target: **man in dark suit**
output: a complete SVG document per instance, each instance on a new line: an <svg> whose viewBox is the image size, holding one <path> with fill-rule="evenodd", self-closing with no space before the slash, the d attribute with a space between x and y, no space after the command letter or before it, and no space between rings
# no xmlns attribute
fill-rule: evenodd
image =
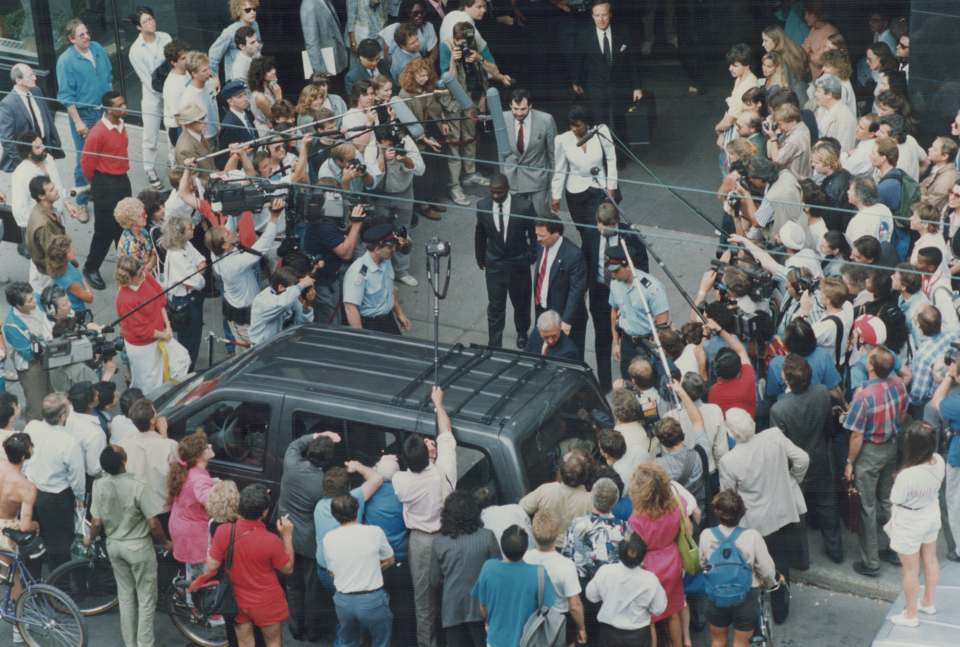
<svg viewBox="0 0 960 647"><path fill-rule="evenodd" d="M348 71L344 78L346 96L350 97L353 84L363 78L372 79L381 74L390 75L390 65L381 60L382 47L376 39L369 38L359 42L357 53L359 61Z"/></svg>
<svg viewBox="0 0 960 647"><path fill-rule="evenodd" d="M221 93L229 107L221 123L221 128L218 139L221 149L228 149L232 143L243 143L255 139L259 136L254 124L254 119L252 113L249 109L249 99L246 93L247 87L243 82L234 80L226 83ZM229 155L224 154L216 158L216 166L221 172L229 159ZM255 146L253 150L249 155L252 159Z"/></svg>
<svg viewBox="0 0 960 647"><path fill-rule="evenodd" d="M615 30L611 28L611 6L609 0L594 0L592 4L592 16L594 25L585 29L578 35L574 48L573 90L578 95L586 94L586 101L593 112L595 124L606 124L622 138L626 136L625 115L629 98L635 101L642 99L641 81L634 43L628 36L628 30L624 25ZM618 151L618 168L623 168L627 163Z"/></svg>
<svg viewBox="0 0 960 647"><path fill-rule="evenodd" d="M587 282L587 266L582 252L575 244L563 237L564 225L557 214L549 213L541 216L535 223L535 233L539 244L533 282L535 313L538 318L545 310L556 310L562 317L561 330L572 339L578 350L578 360L584 357L586 313L584 298Z"/></svg>
<svg viewBox="0 0 960 647"><path fill-rule="evenodd" d="M523 350L529 353L564 359L582 360L574 343L560 328L562 322L559 314L552 310L547 310L538 317L537 324Z"/></svg>
<svg viewBox="0 0 960 647"><path fill-rule="evenodd" d="M47 102L40 88L36 86L37 78L32 68L25 64L15 64L11 70L11 78L14 84L13 90L0 102L0 142L2 142L2 156L0 156L0 168L3 172L12 173L21 161L17 153L17 137L21 132L34 131L40 135L51 156L55 159L62 159L65 155L61 148L61 142Z"/></svg>
<svg viewBox="0 0 960 647"><path fill-rule="evenodd" d="M582 249L588 269L587 286L589 297L589 309L595 332L595 349L597 361L597 376L603 393L612 389L612 347L611 308L609 301L611 275L606 269L605 253L608 248L621 248L621 236L627 247L636 269L649 273L649 263L646 249L637 236L630 233L630 226L620 221L619 213L614 205L604 202L597 210L597 228L585 228L582 234Z"/></svg>
<svg viewBox="0 0 960 647"><path fill-rule="evenodd" d="M489 346L501 347L506 314L506 302L508 294L514 309L514 320L518 337L518 348L523 348L527 341L531 320L530 310L531 296L530 269L536 255L536 242L534 224L537 214L530 202L520 195L511 195L507 177L496 173L490 180L490 197L478 201L475 234L475 249L477 265L485 272L488 295Z"/></svg>

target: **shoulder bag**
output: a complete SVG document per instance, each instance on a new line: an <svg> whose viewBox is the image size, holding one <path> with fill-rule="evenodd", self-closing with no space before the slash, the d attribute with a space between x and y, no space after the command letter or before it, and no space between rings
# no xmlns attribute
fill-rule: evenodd
<svg viewBox="0 0 960 647"><path fill-rule="evenodd" d="M234 590L229 573L233 561L236 526L235 521L231 525L230 541L224 560L216 571L205 573L192 582L189 588L195 609L205 615L219 615L230 618L235 617L239 611ZM245 532L241 537L245 536L253 530Z"/></svg>
<svg viewBox="0 0 960 647"><path fill-rule="evenodd" d="M682 501L675 495L674 497L677 501L681 512L680 527L676 540L677 545L679 550L684 571L689 574L693 575L701 571L699 553L699 549L686 527L684 510Z"/></svg>
<svg viewBox="0 0 960 647"><path fill-rule="evenodd" d="M552 606L544 606L545 574L545 569L542 565L538 565L538 589L537 608L528 618L524 625L522 633L518 647L562 647L565 641L566 617Z"/></svg>

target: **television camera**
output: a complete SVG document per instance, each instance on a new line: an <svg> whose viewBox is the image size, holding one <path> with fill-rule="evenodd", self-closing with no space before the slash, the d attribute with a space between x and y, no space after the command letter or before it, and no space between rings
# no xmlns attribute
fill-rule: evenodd
<svg viewBox="0 0 960 647"><path fill-rule="evenodd" d="M750 297L757 303L772 297L776 289L776 284L769 272L757 264L748 263L741 260L738 264L734 265L716 260L711 260L711 264L715 266L720 276L730 267L737 267L745 273L750 281L750 291L746 296ZM716 287L724 299L728 299L726 286L718 281Z"/></svg>
<svg viewBox="0 0 960 647"><path fill-rule="evenodd" d="M227 215L238 215L246 210L256 214L261 211L265 205L271 203L274 199L281 198L287 202L291 201L292 186L287 184L254 177L233 179L211 178L209 193L211 207L214 211L221 212Z"/></svg>
<svg viewBox="0 0 960 647"><path fill-rule="evenodd" d="M106 333L113 332L113 328L107 327L100 330L78 330L70 332L56 339L44 339L33 341L32 350L35 356L39 359L42 370L46 371L83 362L92 362L96 360L106 361L114 357L124 349L123 339L118 337L112 340L106 339Z"/></svg>

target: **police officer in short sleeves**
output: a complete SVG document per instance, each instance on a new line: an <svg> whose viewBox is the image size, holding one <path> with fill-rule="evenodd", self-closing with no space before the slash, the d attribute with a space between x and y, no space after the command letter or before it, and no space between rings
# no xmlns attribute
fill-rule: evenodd
<svg viewBox="0 0 960 647"><path fill-rule="evenodd" d="M664 286L658 279L638 269L636 281L624 251L620 246L606 250L607 270L612 276L610 287L609 303L612 309L613 335L613 357L620 362L621 377L629 382L628 368L633 359L640 357L650 360L659 377L663 372L662 364L655 350L656 346L643 300L646 299L658 329L669 326L669 304Z"/></svg>
<svg viewBox="0 0 960 647"><path fill-rule="evenodd" d="M397 246L404 242L396 236L391 224L381 224L369 228L361 237L368 251L353 263L345 274L343 284L343 304L348 326L398 335L410 329L410 321L406 318L396 297L396 289L394 283L395 274L390 261Z"/></svg>

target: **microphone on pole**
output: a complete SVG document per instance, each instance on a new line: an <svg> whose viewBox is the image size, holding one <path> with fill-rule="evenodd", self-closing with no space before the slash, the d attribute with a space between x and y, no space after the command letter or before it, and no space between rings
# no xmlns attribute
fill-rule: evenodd
<svg viewBox="0 0 960 647"><path fill-rule="evenodd" d="M408 105L400 100L399 97L394 97L388 104L394 111L401 125L405 126L413 139L421 139L424 135L424 127L419 122L416 116Z"/></svg>
<svg viewBox="0 0 960 647"><path fill-rule="evenodd" d="M263 252L258 251L254 249L247 247L241 244L237 243L237 249L242 252L252 254L260 257L264 256Z"/></svg>
<svg viewBox="0 0 960 647"><path fill-rule="evenodd" d="M599 126L594 126L596 127L589 128L587 134L581 139L577 141L577 146L582 146L585 144L596 135L599 129Z"/></svg>
<svg viewBox="0 0 960 647"><path fill-rule="evenodd" d="M473 101L460 84L452 73L448 71L443 73L441 78L445 87L457 101L462 109L467 112L472 111L474 107Z"/></svg>
<svg viewBox="0 0 960 647"><path fill-rule="evenodd" d="M490 117L493 123L498 153L501 158L508 157L511 153L507 131L498 89L493 87L489 87L486 93L487 101L487 105L490 112Z"/></svg>

